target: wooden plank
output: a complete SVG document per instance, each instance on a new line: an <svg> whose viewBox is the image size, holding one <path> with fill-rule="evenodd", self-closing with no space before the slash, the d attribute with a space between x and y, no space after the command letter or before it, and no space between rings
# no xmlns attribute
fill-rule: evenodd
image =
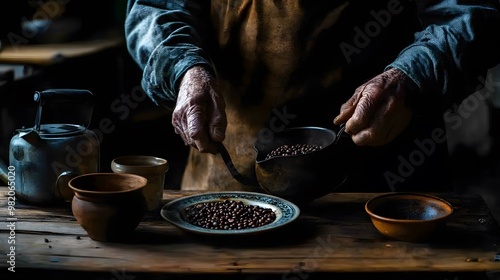
<svg viewBox="0 0 500 280"><path fill-rule="evenodd" d="M444 232L433 241L426 243L410 243L388 240L378 233L371 223L363 208L365 201L377 194L330 194L302 209L302 214L296 222L282 229L261 235L242 237L222 237L202 236L186 233L160 218L157 214L148 214L137 228L132 238L127 243L108 243L91 240L73 218L70 207L42 208L23 204L16 205L16 266L20 268L108 272L125 268L129 272L174 273L217 273L224 274L247 273L279 273L293 276L299 273L324 272L405 272L411 271L434 272L475 272L500 270L500 262L494 261L499 242L497 224L492 218L486 205L480 197L446 194L445 198L451 202L455 209L455 213ZM7 241L9 237L6 192L2 191L0 195L0 249L1 253L10 251ZM169 190L164 193L163 203L182 196L193 194ZM7 267L8 263L1 263L0 267Z"/></svg>
<svg viewBox="0 0 500 280"><path fill-rule="evenodd" d="M489 252L461 249L451 251L445 248L439 249L430 249L426 246L415 246L402 242L388 242L367 246L363 243L354 243L347 240L329 240L327 246L319 242L308 242L294 247L282 246L257 248L239 247L234 244L216 247L209 243L180 243L169 241L151 246L143 244L112 245L94 241L86 237L78 240L74 237L54 235L37 236L20 234L17 238L20 244L17 249L20 254L17 259L17 266L21 268L39 268L83 270L106 271L126 267L127 271L183 273L189 272L210 273L227 273L235 270L252 272L285 273L298 269L306 271L337 272L352 272L354 267L359 272L410 271L487 271L500 269L500 262L492 262L494 251ZM325 242L329 236L323 236ZM45 242L45 237L49 242Z"/></svg>

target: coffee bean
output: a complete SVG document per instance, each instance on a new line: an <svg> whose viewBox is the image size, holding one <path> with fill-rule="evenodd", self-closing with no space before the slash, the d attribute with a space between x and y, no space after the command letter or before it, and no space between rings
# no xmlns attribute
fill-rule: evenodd
<svg viewBox="0 0 500 280"><path fill-rule="evenodd" d="M269 159L273 157L277 157L279 156L284 157L288 156L301 155L307 154L312 152L320 150L322 146L310 144L296 144L292 145L283 145L273 150L269 153L266 155L265 159Z"/></svg>
<svg viewBox="0 0 500 280"><path fill-rule="evenodd" d="M276 220L276 215L272 209L259 206L246 204L241 201L227 199L219 201L198 203L192 206L185 208L185 211L188 222L194 225L209 229L216 229L233 230L259 227L271 223Z"/></svg>

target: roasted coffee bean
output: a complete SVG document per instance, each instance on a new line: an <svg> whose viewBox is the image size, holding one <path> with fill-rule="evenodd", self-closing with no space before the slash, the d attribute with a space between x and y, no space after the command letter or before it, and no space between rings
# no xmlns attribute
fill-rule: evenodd
<svg viewBox="0 0 500 280"><path fill-rule="evenodd" d="M188 222L194 225L205 228L210 229L236 230L241 229L260 227L273 222L276 218L276 214L270 208L266 208L255 205L249 205L239 201L227 199L220 201L199 203L189 207L185 208L185 211Z"/></svg>
<svg viewBox="0 0 500 280"><path fill-rule="evenodd" d="M268 154L267 154L265 159L268 159L273 157L282 156L290 156L306 154L316 151L321 150L322 146L310 144L295 144L293 145L283 145L273 150Z"/></svg>

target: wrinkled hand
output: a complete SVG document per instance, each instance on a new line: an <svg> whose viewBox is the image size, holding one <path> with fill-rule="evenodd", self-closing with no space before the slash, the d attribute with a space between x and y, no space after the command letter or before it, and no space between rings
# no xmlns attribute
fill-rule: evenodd
<svg viewBox="0 0 500 280"><path fill-rule="evenodd" d="M223 98L217 91L215 78L207 71L204 68L196 66L187 71L181 81L176 104L172 116L172 123L176 134L180 135L186 145L190 145L196 148L203 153L209 153L216 154L217 150L215 142L222 142L225 137L225 132L227 125L227 121L225 111L225 102Z"/></svg>
<svg viewBox="0 0 500 280"><path fill-rule="evenodd" d="M373 78L356 89L352 97L345 103L341 107L339 115L334 120L334 124L338 125L346 121L345 131L350 134L354 143L360 146L380 146L389 143L397 137L408 125L412 117L412 112L406 101L408 93L405 84L410 78L398 69L390 69Z"/></svg>

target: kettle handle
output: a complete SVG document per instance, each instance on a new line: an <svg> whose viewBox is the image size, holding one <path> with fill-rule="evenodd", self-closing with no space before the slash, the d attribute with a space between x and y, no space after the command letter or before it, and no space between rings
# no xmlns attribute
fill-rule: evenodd
<svg viewBox="0 0 500 280"><path fill-rule="evenodd" d="M54 103L55 102L77 102L80 104L93 101L93 95L90 91L81 89L50 89L42 91L36 91L33 98L35 102L38 102L38 110L36 115L34 129L39 132L40 128L42 110L43 106L48 102ZM89 109L89 116L92 116L93 104ZM85 121L86 128L90 122L90 117Z"/></svg>
<svg viewBox="0 0 500 280"><path fill-rule="evenodd" d="M71 202L71 201L73 197L74 193L70 187L69 186L69 181L73 178L79 175L79 174L73 171L63 171L57 178L55 186L56 190L56 195L61 199L66 202Z"/></svg>
<svg viewBox="0 0 500 280"><path fill-rule="evenodd" d="M34 95L34 101L39 102L43 104L47 101L77 101L91 101L94 95L90 91L81 89L49 89L42 91L36 91Z"/></svg>

